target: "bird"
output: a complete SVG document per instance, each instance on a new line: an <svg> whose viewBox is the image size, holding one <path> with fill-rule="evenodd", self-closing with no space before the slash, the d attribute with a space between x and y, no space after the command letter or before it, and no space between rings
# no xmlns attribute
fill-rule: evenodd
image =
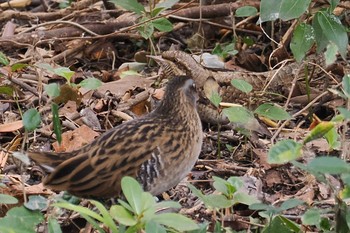
<svg viewBox="0 0 350 233"><path fill-rule="evenodd" d="M75 196L85 198L114 198L121 195L121 179L125 176L134 177L140 183L144 190L154 195L158 195L174 187L190 172L198 158L202 147L203 134L201 121L196 109L197 101L199 97L194 80L187 76L175 76L169 80L165 90L165 94L158 107L148 114L121 124L109 130L92 142L75 151L59 153L51 152L27 152L28 156L46 172L43 182L44 186L56 191L66 191Z"/></svg>

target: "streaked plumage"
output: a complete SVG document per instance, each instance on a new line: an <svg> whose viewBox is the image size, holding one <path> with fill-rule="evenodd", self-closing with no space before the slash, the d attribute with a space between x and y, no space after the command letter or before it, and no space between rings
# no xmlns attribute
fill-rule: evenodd
<svg viewBox="0 0 350 233"><path fill-rule="evenodd" d="M120 182L123 176L135 176L145 190L157 195L169 189L179 183L192 168L200 153L202 142L202 131L200 119L196 110L196 102L198 97L193 80L185 76L174 77L168 84L164 97L158 108L149 114L141 118L126 122L110 130L102 135L93 142L76 151L67 153L39 152L28 152L30 158L39 164L49 173L44 180L44 185L55 190L65 190L77 196L84 197L101 197L105 198L118 196L120 192Z"/></svg>

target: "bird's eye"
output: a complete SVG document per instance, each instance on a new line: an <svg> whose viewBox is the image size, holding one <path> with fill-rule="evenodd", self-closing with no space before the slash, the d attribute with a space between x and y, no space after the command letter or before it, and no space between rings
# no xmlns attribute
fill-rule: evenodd
<svg viewBox="0 0 350 233"><path fill-rule="evenodd" d="M195 90L196 88L196 84L194 83L193 82L192 86Z"/></svg>

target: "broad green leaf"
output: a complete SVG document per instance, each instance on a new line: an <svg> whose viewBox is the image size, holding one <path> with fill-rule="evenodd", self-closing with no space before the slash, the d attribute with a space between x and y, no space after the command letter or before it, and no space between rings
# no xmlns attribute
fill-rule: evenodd
<svg viewBox="0 0 350 233"><path fill-rule="evenodd" d="M306 11L309 6L311 0L261 0L260 9L260 21L262 22L275 20L279 18L285 21L292 19L298 18L299 17Z"/></svg>
<svg viewBox="0 0 350 233"><path fill-rule="evenodd" d="M40 211L48 207L48 202L47 198L44 197L39 195L33 195L29 196L29 201L23 205L25 206L25 207L31 210L40 210Z"/></svg>
<svg viewBox="0 0 350 233"><path fill-rule="evenodd" d="M44 89L51 98L54 98L60 95L60 88L58 84L56 83L52 83L47 85L46 86L45 84Z"/></svg>
<svg viewBox="0 0 350 233"><path fill-rule="evenodd" d="M16 233L18 232L33 233L37 232L35 230L37 224L38 224L44 220L43 215L38 211L31 211L26 208L23 206L19 207L15 207L11 209L7 212L5 217L1 218L0 219L0 232L3 233Z"/></svg>
<svg viewBox="0 0 350 233"><path fill-rule="evenodd" d="M153 26L159 30L159 31L164 32L168 32L172 30L173 29L173 25L172 24L168 19L164 18L160 18L152 21Z"/></svg>
<svg viewBox="0 0 350 233"><path fill-rule="evenodd" d="M329 12L333 12L337 5L338 5L340 0L329 0L330 3Z"/></svg>
<svg viewBox="0 0 350 233"><path fill-rule="evenodd" d="M232 79L231 82L232 85L236 88L245 93L247 93L251 92L253 88L252 85L244 80L236 79Z"/></svg>
<svg viewBox="0 0 350 233"><path fill-rule="evenodd" d="M259 115L264 116L273 120L286 120L291 118L290 114L287 112L282 108L273 104L266 103L261 105L254 111L254 112Z"/></svg>
<svg viewBox="0 0 350 233"><path fill-rule="evenodd" d="M338 51L344 59L346 57L348 42L348 38L346 30L339 20L336 16L325 11L318 11L315 16L313 21L315 22L315 27L313 24L315 31L317 44L323 46L317 50L319 51L327 46L330 41L337 45ZM321 33L321 37L322 41L318 43L319 38L318 37ZM325 41L325 37L327 40L329 41Z"/></svg>
<svg viewBox="0 0 350 233"><path fill-rule="evenodd" d="M260 201L254 197L249 195L246 193L239 191L237 192L235 192L233 198L233 202L235 203L239 203L247 205L250 205L255 203L259 203Z"/></svg>
<svg viewBox="0 0 350 233"><path fill-rule="evenodd" d="M30 132L31 131L35 130L39 125L41 122L41 118L39 112L34 108L32 108L28 110L23 114L23 120L22 118L23 124L26 130Z"/></svg>
<svg viewBox="0 0 350 233"><path fill-rule="evenodd" d="M58 67L60 68L55 68L54 71L55 74L60 76L66 79L68 83L69 82L70 82L71 77L75 74L75 72L70 70L69 68L65 67Z"/></svg>
<svg viewBox="0 0 350 233"><path fill-rule="evenodd" d="M340 137L338 133L336 128L334 126L332 129L327 132L324 136L327 141L328 144L331 149L338 149L341 145L340 141L339 140Z"/></svg>
<svg viewBox="0 0 350 233"><path fill-rule="evenodd" d="M247 17L256 15L258 12L256 8L251 6L242 6L244 7L240 7L236 10L235 15L237 17Z"/></svg>
<svg viewBox="0 0 350 233"><path fill-rule="evenodd" d="M127 176L126 176L122 178L121 185L123 193L128 202L133 209L137 215L140 215L142 210L142 203L141 198L143 190L142 189L140 185L134 178Z"/></svg>
<svg viewBox="0 0 350 233"><path fill-rule="evenodd" d="M153 221L147 221L145 227L145 229L146 233L167 233L166 229L161 225L160 224Z"/></svg>
<svg viewBox="0 0 350 233"><path fill-rule="evenodd" d="M219 208L219 209L231 207L234 203L226 197L224 195L214 194L209 194L211 195L206 195L204 198L204 204L209 207L214 208Z"/></svg>
<svg viewBox="0 0 350 233"><path fill-rule="evenodd" d="M269 225L268 223L265 228L262 231L262 233L274 233L285 232L296 233L300 232L300 228L297 224L286 218L282 216L275 216Z"/></svg>
<svg viewBox="0 0 350 233"><path fill-rule="evenodd" d="M303 142L303 144L305 144L316 139L323 137L327 133L333 128L334 128L334 122L324 121L322 121L313 129L312 130L306 137Z"/></svg>
<svg viewBox="0 0 350 233"><path fill-rule="evenodd" d="M110 213L113 218L121 224L128 226L132 226L137 224L137 221L131 213L123 207L119 205L113 205L110 209Z"/></svg>
<svg viewBox="0 0 350 233"><path fill-rule="evenodd" d="M342 80L342 83L343 91L347 98L350 99L350 74L348 74L344 76Z"/></svg>
<svg viewBox="0 0 350 233"><path fill-rule="evenodd" d="M302 200L291 198L293 199L289 199L283 202L280 207L279 206L280 211L284 211L295 207L303 204L304 202Z"/></svg>
<svg viewBox="0 0 350 233"><path fill-rule="evenodd" d="M225 180L219 177L213 176L214 184L213 182L213 187L218 191L226 195L227 197L230 194L228 190L228 187L229 183Z"/></svg>
<svg viewBox="0 0 350 233"><path fill-rule="evenodd" d="M307 167L315 171L319 172L323 174L336 174L349 173L350 171L350 165L343 160L335 157L318 157L314 159L309 163L308 163Z"/></svg>
<svg viewBox="0 0 350 233"><path fill-rule="evenodd" d="M316 225L320 224L321 220L321 218L320 211L317 209L309 209L303 214L301 219L303 224L306 225Z"/></svg>
<svg viewBox="0 0 350 233"><path fill-rule="evenodd" d="M152 220L160 224L173 228L178 231L182 232L187 231L198 229L198 225L192 220L182 215L174 213L166 213L162 214L156 215L155 216Z"/></svg>
<svg viewBox="0 0 350 233"><path fill-rule="evenodd" d="M7 57L4 53L0 51L0 64L5 65L5 66L9 65L9 61Z"/></svg>
<svg viewBox="0 0 350 233"><path fill-rule="evenodd" d="M20 63L15 63L17 64L13 64L11 67L11 71L14 72L22 69L28 66L28 64Z"/></svg>
<svg viewBox="0 0 350 233"><path fill-rule="evenodd" d="M117 232L118 230L117 226L114 221L110 213L103 204L99 202L94 200L90 200L91 203L97 208L99 213L102 215L103 219L102 223L104 223L108 228L112 230L112 232Z"/></svg>
<svg viewBox="0 0 350 233"><path fill-rule="evenodd" d="M327 49L325 53L324 52L325 58L325 62L327 67L335 62L337 58L336 56L338 51L338 49L337 45L332 42L331 42L327 45Z"/></svg>
<svg viewBox="0 0 350 233"><path fill-rule="evenodd" d="M0 205L7 204L16 204L18 203L18 199L9 195L5 194L0 194Z"/></svg>
<svg viewBox="0 0 350 233"><path fill-rule="evenodd" d="M151 23L149 22L142 25L143 26L138 27L138 30L142 37L146 39L152 38L150 37L153 35L154 31L154 25Z"/></svg>
<svg viewBox="0 0 350 233"><path fill-rule="evenodd" d="M47 225L48 229L48 233L62 233L62 231L57 219L51 217L48 219L48 223Z"/></svg>
<svg viewBox="0 0 350 233"><path fill-rule="evenodd" d="M230 121L236 123L240 123L245 124L249 122L253 119L255 119L253 113L250 112L250 111L243 107L238 106L236 107L232 107L223 109L223 113L228 117Z"/></svg>
<svg viewBox="0 0 350 233"><path fill-rule="evenodd" d="M110 1L117 5L129 11L131 11L139 15L141 15L144 10L145 12L144 6L136 0L112 0Z"/></svg>
<svg viewBox="0 0 350 233"><path fill-rule="evenodd" d="M290 47L297 62L301 62L303 58L304 58L306 53L312 46L315 42L315 36L313 27L310 25L305 23L301 23L295 28L291 42Z"/></svg>
<svg viewBox="0 0 350 233"><path fill-rule="evenodd" d="M95 90L102 85L102 83L99 79L93 78L88 78L84 80L79 83L80 86L88 90Z"/></svg>
<svg viewBox="0 0 350 233"><path fill-rule="evenodd" d="M57 203L54 203L50 205L58 207L63 208L77 212L82 215L84 215L83 214L91 217L98 221L103 222L103 217L100 215L89 209L88 208L77 205L72 204L67 202L61 202Z"/></svg>
<svg viewBox="0 0 350 233"><path fill-rule="evenodd" d="M302 144L301 144L289 139L278 142L269 150L268 157L268 163L273 164L282 164L296 159L300 157L301 155Z"/></svg>

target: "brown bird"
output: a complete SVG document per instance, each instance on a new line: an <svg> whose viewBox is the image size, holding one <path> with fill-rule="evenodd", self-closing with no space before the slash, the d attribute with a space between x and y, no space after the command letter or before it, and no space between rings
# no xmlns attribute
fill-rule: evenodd
<svg viewBox="0 0 350 233"><path fill-rule="evenodd" d="M177 185L190 171L198 158L202 144L202 131L201 122L196 109L196 103L198 96L194 81L187 76L178 76L169 81L163 99L158 107L153 112L140 118L126 122L108 131L91 143L75 151L66 153L42 152L28 152L29 157L42 166L48 174L44 179L44 185L54 190L65 190L72 194L80 197L101 198L117 197L120 193L120 184L123 176L131 176L136 178L141 184L145 190L157 195Z"/></svg>

